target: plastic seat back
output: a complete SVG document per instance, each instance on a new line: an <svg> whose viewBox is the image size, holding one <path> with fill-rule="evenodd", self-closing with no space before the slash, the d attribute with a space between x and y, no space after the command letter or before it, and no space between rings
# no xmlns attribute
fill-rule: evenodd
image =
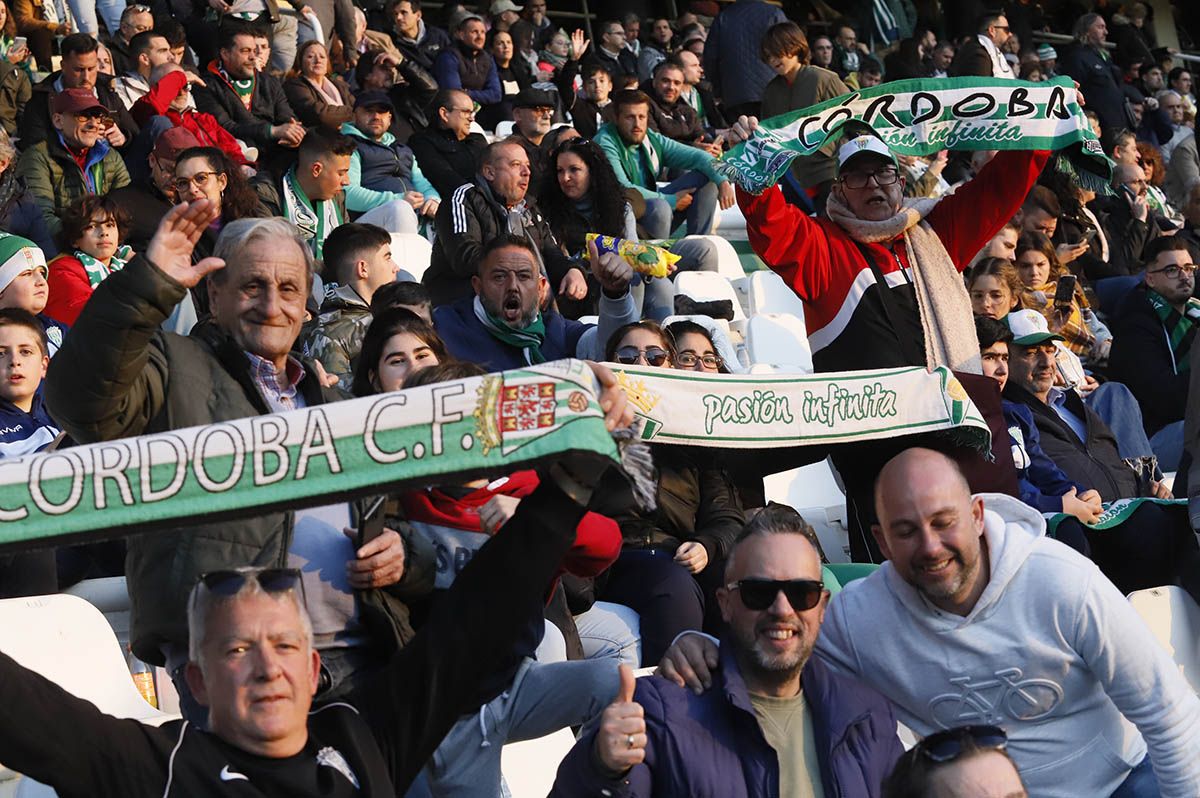
<svg viewBox="0 0 1200 798"><path fill-rule="evenodd" d="M750 318L747 328L747 346L751 363L794 367L793 373L811 374L814 370L811 350L803 320L791 314L759 314Z"/></svg>
<svg viewBox="0 0 1200 798"><path fill-rule="evenodd" d="M408 272L419 282L430 265L432 246L428 239L420 235L412 233L403 234L399 233L391 234L393 260L400 268Z"/></svg>
<svg viewBox="0 0 1200 798"><path fill-rule="evenodd" d="M1128 597L1132 605L1179 667L1182 674L1194 691L1200 692L1200 608L1186 591L1176 586L1163 586L1132 592Z"/></svg>

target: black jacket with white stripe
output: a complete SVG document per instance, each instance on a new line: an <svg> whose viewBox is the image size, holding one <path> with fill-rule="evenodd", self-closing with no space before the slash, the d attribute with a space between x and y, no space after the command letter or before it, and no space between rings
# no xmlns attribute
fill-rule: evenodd
<svg viewBox="0 0 1200 798"><path fill-rule="evenodd" d="M309 714L307 744L297 755L280 759L255 756L181 720L153 727L107 715L0 653L0 763L53 787L61 797L192 798L199 796L252 796L278 798L340 797L387 798L402 795L460 715L477 710L478 683L520 663L513 642L534 623L541 624L542 598L572 544L584 510L548 479L523 501L501 535L493 537L477 553L433 611L420 634L350 700L354 705L334 703Z"/></svg>
<svg viewBox="0 0 1200 798"><path fill-rule="evenodd" d="M429 289L434 307L475 295L470 280L477 272L482 250L486 243L510 231L509 210L496 199L488 183L477 175L474 183L460 184L440 206L435 218L437 237L434 244L429 268L424 274L422 281ZM577 263L565 255L548 223L538 210L532 198L526 198L520 221L525 233L539 254L553 293L557 294L561 280L571 268L580 268Z"/></svg>

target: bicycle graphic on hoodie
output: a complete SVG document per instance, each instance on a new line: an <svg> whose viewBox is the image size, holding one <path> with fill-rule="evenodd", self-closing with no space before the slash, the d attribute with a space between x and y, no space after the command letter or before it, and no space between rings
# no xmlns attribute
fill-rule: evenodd
<svg viewBox="0 0 1200 798"><path fill-rule="evenodd" d="M996 671L993 679L972 682L970 675L949 679L960 691L941 694L931 699L929 705L931 716L944 729L973 724L999 725L1008 720L1031 722L1041 720L1051 715L1063 700L1063 689L1053 681L1037 678L1022 679L1023 674L1020 668L1013 667Z"/></svg>

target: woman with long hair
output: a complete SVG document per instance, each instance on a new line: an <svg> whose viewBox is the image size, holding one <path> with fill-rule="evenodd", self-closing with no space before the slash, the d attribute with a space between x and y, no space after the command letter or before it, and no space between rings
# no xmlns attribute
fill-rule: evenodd
<svg viewBox="0 0 1200 798"><path fill-rule="evenodd" d="M592 141L580 138L571 138L560 142L550 154L551 168L544 177L538 203L552 230L571 257L582 257L586 250L586 234L591 233L637 240L636 221L630 204L626 201L613 169L600 147ZM673 286L669 278L650 278L636 275L630 287L642 316L660 321L673 313ZM671 245L670 250L681 258L676 265L677 270L717 270L716 248L702 236L688 236ZM598 296L598 287L589 284L589 297Z"/></svg>
<svg viewBox="0 0 1200 798"><path fill-rule="evenodd" d="M1043 232L1031 231L1022 234L1018 239L1016 269L1022 284L1021 305L1036 310L1046 318L1049 329L1062 335L1066 346L1082 358L1106 360L1112 337L1106 326L1095 317L1080 286L1077 282L1069 304L1061 305L1055 301L1059 279L1067 273L1066 269L1059 261L1055 246Z"/></svg>
<svg viewBox="0 0 1200 798"><path fill-rule="evenodd" d="M1144 171L1147 184L1147 202L1151 209L1177 223L1182 223L1183 218L1181 213L1171 205L1162 187L1166 176L1166 172L1162 156L1158 148L1148 142L1138 140L1136 144L1138 155L1138 162Z"/></svg>
<svg viewBox="0 0 1200 798"><path fill-rule="evenodd" d="M432 325L408 309L394 306L374 317L364 336L350 391L358 397L399 390L409 375L423 368L452 362L444 343Z"/></svg>
<svg viewBox="0 0 1200 798"><path fill-rule="evenodd" d="M291 70L287 74L283 85L288 102L295 112L299 121L307 127L322 126L335 131L344 123L353 120L354 97L349 87L341 77L331 73L330 59L323 43L317 40L310 40L300 46Z"/></svg>
<svg viewBox="0 0 1200 798"><path fill-rule="evenodd" d="M721 460L710 450L693 447L653 445L655 463L660 472L657 509L649 513L626 511L616 516L624 540L620 556L597 586L599 598L632 607L641 617L642 665L655 663L680 631L705 627L707 602L712 626L715 590L720 584L725 558L745 520L740 501ZM674 340L655 322L646 320L619 327L607 342L605 360L623 365L672 369L678 366Z"/></svg>

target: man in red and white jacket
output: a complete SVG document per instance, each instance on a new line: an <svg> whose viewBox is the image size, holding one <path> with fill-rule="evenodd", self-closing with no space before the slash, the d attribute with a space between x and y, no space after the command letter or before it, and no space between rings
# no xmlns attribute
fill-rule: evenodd
<svg viewBox="0 0 1200 798"><path fill-rule="evenodd" d="M155 116L165 116L175 127L182 127L192 132L202 146L218 147L234 163L240 166L254 165L247 160L239 142L229 131L222 127L214 116L197 110L190 93L193 84L203 85L202 79L177 65L168 63L154 68L150 75L151 87L148 93L133 103L130 112L140 126L146 127Z"/></svg>
<svg viewBox="0 0 1200 798"><path fill-rule="evenodd" d="M919 308L907 235L919 224L932 231L953 267L961 273L977 253L1017 211L1051 155L1043 151L1002 151L970 181L929 209L929 201L904 201L904 179L894 156L881 139L869 134L855 137L838 150L838 174L831 193L827 217L812 218L786 201L777 185L756 196L738 189L737 199L746 219L748 236L756 254L790 286L804 303L806 325L816 371L829 372L926 365L926 335L968 335L974 339L974 330L925 330ZM856 560L879 557L868 530L874 516L871 488L879 468L905 444L839 447L833 458L846 486L852 552ZM753 117L741 117L732 130L733 140L747 139L759 122ZM886 284L887 296L882 295L876 270ZM994 482L976 489L1004 490ZM968 382L965 386L975 399L975 387ZM992 403L999 409L999 396L991 396ZM971 320L969 306L962 317ZM863 253L870 253L875 269ZM1008 482L1013 475L998 474Z"/></svg>

